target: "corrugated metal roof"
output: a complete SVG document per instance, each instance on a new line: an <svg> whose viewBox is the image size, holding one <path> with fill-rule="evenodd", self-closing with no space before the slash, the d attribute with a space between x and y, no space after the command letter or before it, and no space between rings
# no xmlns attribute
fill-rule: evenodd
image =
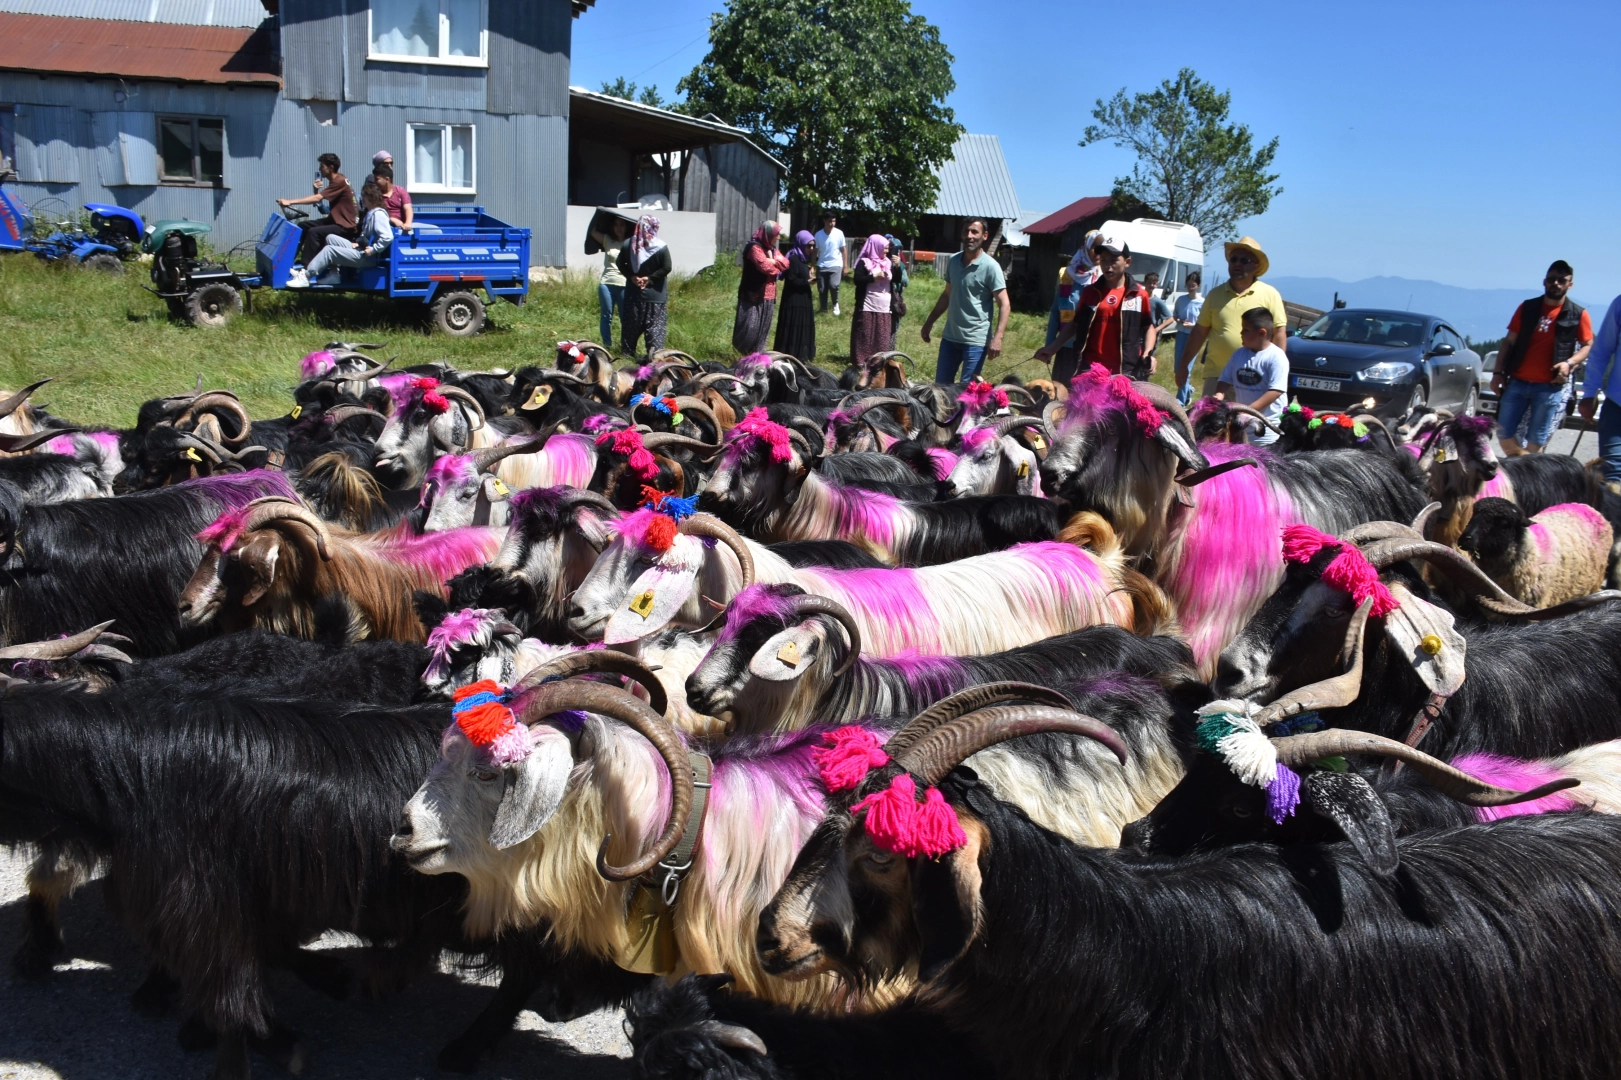
<svg viewBox="0 0 1621 1080"><path fill-rule="evenodd" d="M262 0L0 0L0 12L131 22L167 23L173 25L257 28L269 15Z"/></svg>
<svg viewBox="0 0 1621 1080"><path fill-rule="evenodd" d="M1084 197L1055 212L1022 227L1024 234L1051 234L1062 233L1077 221L1096 215L1108 209L1113 201L1109 195L1099 197Z"/></svg>
<svg viewBox="0 0 1621 1080"><path fill-rule="evenodd" d="M223 84L251 84L280 85L276 38L272 26L254 30L235 27L213 27L0 13L0 69Z"/></svg>
<svg viewBox="0 0 1621 1080"><path fill-rule="evenodd" d="M1016 218L1020 212L1018 199L997 135L963 134L954 146L953 157L938 169L940 185L936 203L927 213L950 216L976 215L1005 219Z"/></svg>
<svg viewBox="0 0 1621 1080"><path fill-rule="evenodd" d="M747 132L711 117L699 118L570 85L571 119L577 133L586 138L620 146L637 153L660 153L733 142L745 142L782 171L786 166L749 140Z"/></svg>

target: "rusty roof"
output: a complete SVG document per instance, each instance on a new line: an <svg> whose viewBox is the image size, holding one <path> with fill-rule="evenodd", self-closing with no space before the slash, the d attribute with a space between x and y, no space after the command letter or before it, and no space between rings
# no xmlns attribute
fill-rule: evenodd
<svg viewBox="0 0 1621 1080"><path fill-rule="evenodd" d="M1109 209L1113 200L1109 195L1099 197L1084 197L1055 212L1022 227L1021 231L1027 235L1062 233L1078 221L1097 215Z"/></svg>
<svg viewBox="0 0 1621 1080"><path fill-rule="evenodd" d="M12 70L222 84L252 84L280 87L278 45L272 22L255 29L134 22L0 12L0 70Z"/></svg>

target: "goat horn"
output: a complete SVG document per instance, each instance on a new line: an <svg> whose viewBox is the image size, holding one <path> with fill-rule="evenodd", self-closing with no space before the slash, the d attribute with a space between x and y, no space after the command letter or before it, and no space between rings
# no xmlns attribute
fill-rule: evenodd
<svg viewBox="0 0 1621 1080"><path fill-rule="evenodd" d="M859 656L862 644L860 631L852 614L843 606L829 597L811 594L802 594L791 597L790 610L795 617L815 615L825 615L833 619L843 627L849 640L849 652L845 660L833 673L834 678L841 675L853 665Z"/></svg>
<svg viewBox="0 0 1621 1080"><path fill-rule="evenodd" d="M1127 746L1116 731L1101 721L1068 708L1058 708L1046 705L1011 705L979 709L939 727L900 754L892 756L897 764L932 786L974 753L1006 740L1036 733L1053 732L1081 735L1101 743L1124 765L1128 756Z"/></svg>
<svg viewBox="0 0 1621 1080"><path fill-rule="evenodd" d="M676 847L685 831L694 795L694 779L686 750L670 724L639 699L624 691L594 683L575 680L539 686L524 703L525 716L546 716L565 710L580 709L614 719L632 728L649 741L665 761L671 782L671 796L664 830L652 848L626 866L615 866L607 861L607 850L613 836L605 836L597 854L597 870L609 881L629 881L648 873Z"/></svg>
<svg viewBox="0 0 1621 1080"><path fill-rule="evenodd" d="M1281 429L1262 413L1252 407L1234 402L1226 402L1230 411L1249 416L1258 420L1266 427L1276 433L1281 433Z"/></svg>
<svg viewBox="0 0 1621 1080"><path fill-rule="evenodd" d="M364 405L339 405L325 411L324 417L330 419L334 426L356 416L365 416L369 418L374 418L386 426L388 417Z"/></svg>
<svg viewBox="0 0 1621 1080"><path fill-rule="evenodd" d="M567 509L573 509L583 505L598 509L617 519L623 512L601 493L585 489L574 489L564 494L561 505Z"/></svg>
<svg viewBox="0 0 1621 1080"><path fill-rule="evenodd" d="M8 417L19 407L24 404L30 395L36 390L47 383L53 381L53 377L48 377L30 384L24 387L16 393L0 400L0 418Z"/></svg>
<svg viewBox="0 0 1621 1080"><path fill-rule="evenodd" d="M1312 710L1344 707L1355 701L1359 693L1363 670L1366 628L1373 601L1369 596L1359 605L1348 626L1341 655L1350 654L1346 670L1338 675L1294 690L1276 699L1264 707L1254 719L1262 726Z"/></svg>
<svg viewBox="0 0 1621 1080"><path fill-rule="evenodd" d="M623 676L642 686L648 694L649 706L662 717L668 709L667 693L653 671L637 658L620 651L609 649L591 649L572 652L556 658L530 671L519 682L516 688L525 691L555 680L574 678L584 674L609 673ZM519 717L530 723L527 715Z"/></svg>
<svg viewBox="0 0 1621 1080"><path fill-rule="evenodd" d="M325 377L327 381L342 382L370 381L378 376L389 367L392 362L378 363L369 357L360 356L370 367L357 372L343 372L335 370Z"/></svg>
<svg viewBox="0 0 1621 1080"><path fill-rule="evenodd" d="M544 432L526 439L522 438L511 439L496 446L477 449L470 452L477 471L486 472L499 462L513 455L537 453L543 449L551 437L562 424L560 420Z"/></svg>
<svg viewBox="0 0 1621 1080"><path fill-rule="evenodd" d="M86 660L100 660L128 664L135 664L134 659L124 652L116 647L99 643L93 643L75 653L71 658Z"/></svg>
<svg viewBox="0 0 1621 1080"><path fill-rule="evenodd" d="M697 379L694 385L695 390L707 389L715 383L721 381L730 381L742 386L748 386L746 382L734 374L723 372L711 372L701 376Z"/></svg>
<svg viewBox="0 0 1621 1080"><path fill-rule="evenodd" d="M793 416L788 418L786 426L791 430L797 429L814 433L821 451L813 455L818 458L825 457L829 452L828 442L824 433L810 418L802 416ZM806 443L807 454L811 455L808 437Z"/></svg>
<svg viewBox="0 0 1621 1080"><path fill-rule="evenodd" d="M705 418L711 423L715 433L717 446L724 439L725 429L709 405L696 397L688 395L682 395L675 398L676 411L684 413L692 413Z"/></svg>
<svg viewBox="0 0 1621 1080"><path fill-rule="evenodd" d="M1506 619L1521 622L1540 622L1564 617L1589 608L1621 599L1621 590L1602 590L1555 605L1543 608L1532 608L1522 611L1499 611L1492 609L1494 613Z"/></svg>
<svg viewBox="0 0 1621 1080"><path fill-rule="evenodd" d="M680 532L687 535L711 537L725 544L735 555L740 565L742 574L742 588L746 589L755 582L755 567L753 557L744 539L734 530L718 518L708 513L696 513L681 521L678 527Z"/></svg>
<svg viewBox="0 0 1621 1080"><path fill-rule="evenodd" d="M657 350L650 358L650 362L656 365L662 362L672 362L670 358L678 358L675 362L696 367L700 364L696 358L681 350L669 348Z"/></svg>
<svg viewBox="0 0 1621 1080"><path fill-rule="evenodd" d="M1412 524L1412 530L1422 538L1427 522L1431 515L1441 508L1441 503L1437 501L1431 501L1416 516Z"/></svg>
<svg viewBox="0 0 1621 1080"><path fill-rule="evenodd" d="M1356 414L1356 420L1365 423L1369 423L1381 429L1390 439L1393 445L1399 446L1395 437L1388 425L1379 417L1370 412Z"/></svg>
<svg viewBox="0 0 1621 1080"><path fill-rule="evenodd" d="M788 362L807 378L815 378L807 364L796 356L783 352L769 351L765 354L775 360L784 360Z"/></svg>
<svg viewBox="0 0 1621 1080"><path fill-rule="evenodd" d="M185 444L200 450L209 457L211 464L218 465L224 460L227 452L218 444L209 439L187 432L181 432L180 441Z"/></svg>
<svg viewBox="0 0 1621 1080"><path fill-rule="evenodd" d="M0 433L0 452L11 453L20 453L60 436L75 433L81 429L71 428L47 428L25 435L12 435Z"/></svg>
<svg viewBox="0 0 1621 1080"><path fill-rule="evenodd" d="M175 422L175 426L179 426L198 413L222 410L235 418L239 428L238 435L227 437L222 434L221 443L227 446L241 445L248 439L252 426L252 421L235 394L229 391L217 390L200 395L193 400Z"/></svg>
<svg viewBox="0 0 1621 1080"><path fill-rule="evenodd" d="M1040 429L1045 426L1041 417L1017 416L995 417L990 425L998 437L1004 436L1014 429L1019 428L1027 428Z"/></svg>
<svg viewBox="0 0 1621 1080"><path fill-rule="evenodd" d="M1259 466L1258 458L1245 457L1214 465L1210 465L1181 474L1176 479L1176 483L1184 487L1192 487L1201 484L1225 473L1242 467Z"/></svg>
<svg viewBox="0 0 1621 1080"><path fill-rule="evenodd" d="M1397 538L1375 542L1363 551L1373 567L1381 570L1397 562L1409 559L1421 559L1443 572L1457 585L1473 595L1481 606L1494 614L1519 615L1538 610L1522 603L1512 597L1493 581L1469 558L1455 549L1439 543L1422 539Z"/></svg>
<svg viewBox="0 0 1621 1080"><path fill-rule="evenodd" d="M710 443L704 440L668 432L649 432L643 436L643 446L650 452L663 448L684 448L706 452L711 456L722 448L719 444Z"/></svg>
<svg viewBox="0 0 1621 1080"><path fill-rule="evenodd" d="M483 409L479 402L468 392L458 387L448 386L440 386L438 392L444 397L460 400L470 407L477 417L477 423L470 425L470 431L479 429L485 426L486 417Z"/></svg>
<svg viewBox="0 0 1621 1080"><path fill-rule="evenodd" d="M268 496L249 502L243 524L243 532L256 530L278 520L295 520L314 531L319 554L323 560L330 560L330 534L327 523L303 505L281 496Z"/></svg>
<svg viewBox="0 0 1621 1080"><path fill-rule="evenodd" d="M93 643L115 620L108 620L75 635L54 639L14 645L0 649L0 660L58 660L67 658Z"/></svg>
<svg viewBox="0 0 1621 1080"><path fill-rule="evenodd" d="M543 381L554 380L570 381L587 386L597 385L572 373L556 369L538 369L534 377Z"/></svg>
<svg viewBox="0 0 1621 1080"><path fill-rule="evenodd" d="M870 430L874 437L875 443L880 452L887 452L890 445L901 440L897 437L881 430L870 415L863 415L861 419L863 424Z"/></svg>
<svg viewBox="0 0 1621 1080"><path fill-rule="evenodd" d="M1516 791L1495 786L1402 742L1372 733L1345 729L1329 729L1321 731L1271 739L1280 762L1300 770L1316 760L1352 753L1371 754L1400 760L1409 764L1435 788L1455 800L1476 807L1500 806L1534 800L1579 785L1577 777L1563 777L1528 791Z"/></svg>
<svg viewBox="0 0 1621 1080"><path fill-rule="evenodd" d="M1007 383L998 384L998 388L1008 395L1019 395L1023 397L1028 405L1033 407L1035 403L1034 395L1025 387L1017 384Z"/></svg>
<svg viewBox="0 0 1621 1080"><path fill-rule="evenodd" d="M1064 418L1068 411L1067 404L1063 401L1055 399L1047 402L1042 409L1041 420L1050 438L1057 438L1056 424Z"/></svg>
<svg viewBox="0 0 1621 1080"><path fill-rule="evenodd" d="M1375 541L1394 538L1409 539L1423 539L1421 532L1411 526L1396 521L1372 521L1355 526L1336 538L1341 542L1359 546Z"/></svg>
<svg viewBox="0 0 1621 1080"><path fill-rule="evenodd" d="M1057 708L1073 710L1073 704L1066 696L1051 688L1017 681L1003 681L972 686L945 697L917 715L889 740L885 748L893 759L916 744L935 729L982 708L1015 701L1048 705Z"/></svg>

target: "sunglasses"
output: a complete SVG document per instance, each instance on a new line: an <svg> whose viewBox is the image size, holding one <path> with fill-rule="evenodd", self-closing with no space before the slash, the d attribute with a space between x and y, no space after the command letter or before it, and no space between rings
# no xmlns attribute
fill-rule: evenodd
<svg viewBox="0 0 1621 1080"><path fill-rule="evenodd" d="M1253 255L1242 254L1229 256L1228 260L1230 264L1237 265L1259 265L1259 260Z"/></svg>

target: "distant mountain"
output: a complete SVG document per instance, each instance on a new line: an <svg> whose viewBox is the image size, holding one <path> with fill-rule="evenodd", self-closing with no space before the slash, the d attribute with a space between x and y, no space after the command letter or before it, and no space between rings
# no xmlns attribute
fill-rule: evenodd
<svg viewBox="0 0 1621 1080"><path fill-rule="evenodd" d="M1538 291L1534 281L1525 289L1468 289L1430 281L1390 277L1376 277L1350 283L1327 278L1269 276L1265 278L1291 302L1326 310L1332 307L1335 293L1350 306L1410 310L1444 318L1463 334L1478 342L1502 337L1517 305ZM1576 301L1591 309L1593 305L1578 296ZM1601 306L1594 316L1595 323L1604 310Z"/></svg>

